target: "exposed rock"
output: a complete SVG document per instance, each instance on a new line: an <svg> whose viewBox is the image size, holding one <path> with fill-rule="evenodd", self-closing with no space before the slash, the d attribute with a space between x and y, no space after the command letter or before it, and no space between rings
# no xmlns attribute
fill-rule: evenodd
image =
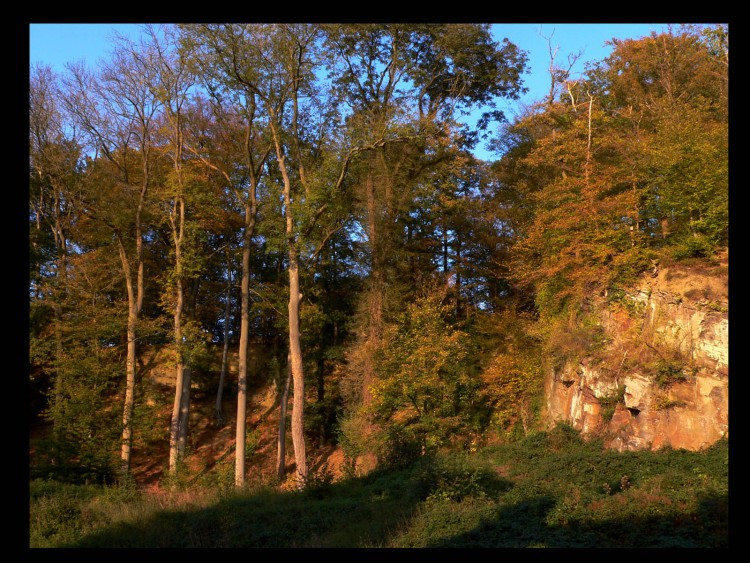
<svg viewBox="0 0 750 563"><path fill-rule="evenodd" d="M696 450L709 446L728 433L728 298L726 270L697 272L673 267L659 269L657 277L644 276L642 284L627 296L632 302L626 310L602 302L596 306L608 344L604 351L548 372L545 386L547 419L550 426L559 421L568 422L584 434L603 436L607 446L620 450L657 449L666 446ZM618 402L610 420L605 420L602 406L622 391L622 400Z"/></svg>

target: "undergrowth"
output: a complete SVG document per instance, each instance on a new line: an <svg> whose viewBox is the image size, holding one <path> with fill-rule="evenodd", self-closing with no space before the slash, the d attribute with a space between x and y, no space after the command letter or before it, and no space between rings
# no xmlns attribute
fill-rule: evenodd
<svg viewBox="0 0 750 563"><path fill-rule="evenodd" d="M537 433L519 441L480 449L473 453L445 452L420 459L409 466L336 481L326 478L314 479L304 491L283 491L268 484L231 492L207 478L189 488L159 496L117 487L70 485L36 479L30 483L30 547L47 547L728 547L728 442L723 439L704 451L673 450L625 452L604 449L600 442L583 440L578 432L563 424L547 432Z"/></svg>

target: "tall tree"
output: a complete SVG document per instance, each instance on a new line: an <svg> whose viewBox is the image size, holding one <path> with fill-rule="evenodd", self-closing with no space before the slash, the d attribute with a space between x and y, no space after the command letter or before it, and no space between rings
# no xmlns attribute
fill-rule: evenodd
<svg viewBox="0 0 750 563"><path fill-rule="evenodd" d="M66 105L88 137L90 145L101 157L109 161L118 174L116 181L122 197L122 204L133 206L121 210L129 214L125 221L111 216L115 209L108 210L97 206L91 215L98 216L111 228L120 260L128 297L127 332L126 385L122 421L121 460L121 475L128 476L130 469L133 407L135 403L135 394L138 323L144 300L144 215L150 188L153 163L153 137L154 120L159 104L149 86L147 78L155 66L142 57L129 39L120 38L110 61L103 63L100 73L95 77L81 65L70 66L65 82L67 88Z"/></svg>
<svg viewBox="0 0 750 563"><path fill-rule="evenodd" d="M163 108L161 132L164 142L160 148L171 162L171 172L167 178L166 197L168 204L168 219L171 230L174 255L174 335L176 358L175 396L170 427L170 444L169 471L175 474L179 462L184 455L187 438L190 406L191 368L187 361L188 338L184 329L186 271L196 266L189 264L189 251L186 247L187 201L187 189L190 182L185 153L186 113L185 108L194 79L188 71L185 60L177 51L177 37L174 28L145 26L146 42L138 46L140 54L151 59L155 67L148 76L150 80L148 86Z"/></svg>
<svg viewBox="0 0 750 563"><path fill-rule="evenodd" d="M222 340L223 344L221 366L214 413L214 417L217 424L221 425L225 424L225 418L223 404L223 396L228 365L230 334L230 327L232 296L233 282L232 272L233 268L231 257L231 251L227 243L225 246L225 252L227 259L225 301L225 305L223 317L223 336Z"/></svg>
<svg viewBox="0 0 750 563"><path fill-rule="evenodd" d="M251 30L240 24L222 25L202 25L185 25L181 27L184 48L189 49L191 59L202 79L202 84L209 93L212 115L217 125L218 143L206 145L202 142L209 140L198 136L192 150L202 163L221 175L244 211L242 251L241 298L238 380L238 399L236 437L235 482L238 487L245 484L245 453L247 406L247 359L250 327L249 317L250 303L250 257L258 210L258 192L262 179L266 160L272 148L262 131L265 115L261 114L258 99L259 93L254 85L259 82L260 62L255 53Z"/></svg>
<svg viewBox="0 0 750 563"><path fill-rule="evenodd" d="M64 119L60 106L57 77L50 67L37 66L31 69L29 96L30 197L31 243L33 272L31 278L39 304L50 304L54 312L54 327L55 357L58 363L62 360L63 352L62 328L68 272L69 237L80 203L80 167L81 151L71 129ZM54 377L54 409L61 408L63 382L59 368ZM58 425L53 414L53 425L57 435Z"/></svg>
<svg viewBox="0 0 750 563"><path fill-rule="evenodd" d="M300 305L302 298L300 287L300 263L304 245L303 236L310 235L318 220L331 204L321 199L318 187L326 182L326 139L319 139L313 144L303 128L310 125L318 125L321 131L326 130L322 123L315 123L313 72L316 67L316 44L319 28L314 25L281 25L271 29L268 38L274 63L269 69L269 78L278 84L278 90L267 91L262 95L269 117L269 126L275 149L276 161L282 180L283 212L285 219L285 235L288 264L289 294L288 308L289 360L293 385L292 438L295 456L297 485L300 489L306 485L308 474L306 447L304 433L305 384L300 328ZM351 150L344 156L334 185L326 192L335 196L344 181L349 162L355 151ZM301 105L304 96L310 100L306 108Z"/></svg>
<svg viewBox="0 0 750 563"><path fill-rule="evenodd" d="M220 64L244 92L245 98L255 100L265 119L266 130L272 142L275 158L269 179L275 182L283 216L283 227L289 289L287 309L290 356L293 386L292 434L299 486L303 486L307 478L307 467L304 434L305 383L302 350L300 342L300 263L307 251L315 256L341 224L323 228L322 218L334 210L335 195L341 192L351 160L367 147L341 148L331 133L336 130L330 120L337 115L321 103L314 88L317 51L318 25L250 25L220 27L217 32L228 34L223 43L233 47L219 50ZM238 52L242 53L242 60L248 67L238 67Z"/></svg>
<svg viewBox="0 0 750 563"><path fill-rule="evenodd" d="M459 125L456 119L460 112L480 105L491 106L479 122L480 130L493 119L503 120L502 113L491 108L499 98L517 98L522 89L520 77L527 57L506 39L500 44L493 41L487 25L461 24L350 24L327 27L329 49L332 53L334 81L353 113L347 120L358 135L378 135L383 148L372 153L358 171L362 207L359 216L366 237L369 279L363 341L352 357L362 373L362 400L366 405L371 400L370 389L375 380L373 357L380 346L385 311L389 308L386 296L397 283L395 250L402 241L403 232L410 233L410 214L417 214L420 181L424 187L425 172L448 160L455 146L471 147L478 139L477 133Z"/></svg>

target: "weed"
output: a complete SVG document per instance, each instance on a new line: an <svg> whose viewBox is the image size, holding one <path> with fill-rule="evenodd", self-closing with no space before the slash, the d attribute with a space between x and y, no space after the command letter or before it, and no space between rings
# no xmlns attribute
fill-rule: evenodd
<svg viewBox="0 0 750 563"><path fill-rule="evenodd" d="M610 421L612 418L616 409L617 404L624 404L625 386L620 384L613 393L597 398L601 407L601 415L602 419L605 423Z"/></svg>
<svg viewBox="0 0 750 563"><path fill-rule="evenodd" d="M685 372L685 365L678 360L672 359L660 358L656 364L654 372L654 378L655 384L659 387L664 388L675 383L685 382L687 379Z"/></svg>

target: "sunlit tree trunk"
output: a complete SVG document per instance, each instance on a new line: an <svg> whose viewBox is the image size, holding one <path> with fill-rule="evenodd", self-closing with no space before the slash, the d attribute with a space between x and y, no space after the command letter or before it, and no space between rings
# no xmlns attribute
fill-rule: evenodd
<svg viewBox="0 0 750 563"><path fill-rule="evenodd" d="M304 435L304 411L305 389L299 323L299 304L302 296L299 292L299 266L296 245L290 242L289 251L289 287L290 293L288 309L289 313L289 341L292 377L294 388L292 418L292 436L295 458L298 484L299 488L303 488L307 481L308 473ZM292 221L289 217L288 224Z"/></svg>
<svg viewBox="0 0 750 563"><path fill-rule="evenodd" d="M249 331L249 305L250 259L250 247L255 221L254 210L249 206L245 206L245 229L243 237L241 295L241 316L238 361L238 388L236 434L235 484L239 487L243 486L245 482L245 453L247 406L247 374Z"/></svg>
<svg viewBox="0 0 750 563"><path fill-rule="evenodd" d="M132 421L135 399L136 342L136 331L140 309L139 305L142 297L142 266L139 270L139 274L136 281L137 290L134 286L129 263L122 243L118 238L118 247L125 277L128 298L127 341L126 370L126 388L122 421L120 468L121 477L125 478L129 473L130 467L132 440Z"/></svg>

